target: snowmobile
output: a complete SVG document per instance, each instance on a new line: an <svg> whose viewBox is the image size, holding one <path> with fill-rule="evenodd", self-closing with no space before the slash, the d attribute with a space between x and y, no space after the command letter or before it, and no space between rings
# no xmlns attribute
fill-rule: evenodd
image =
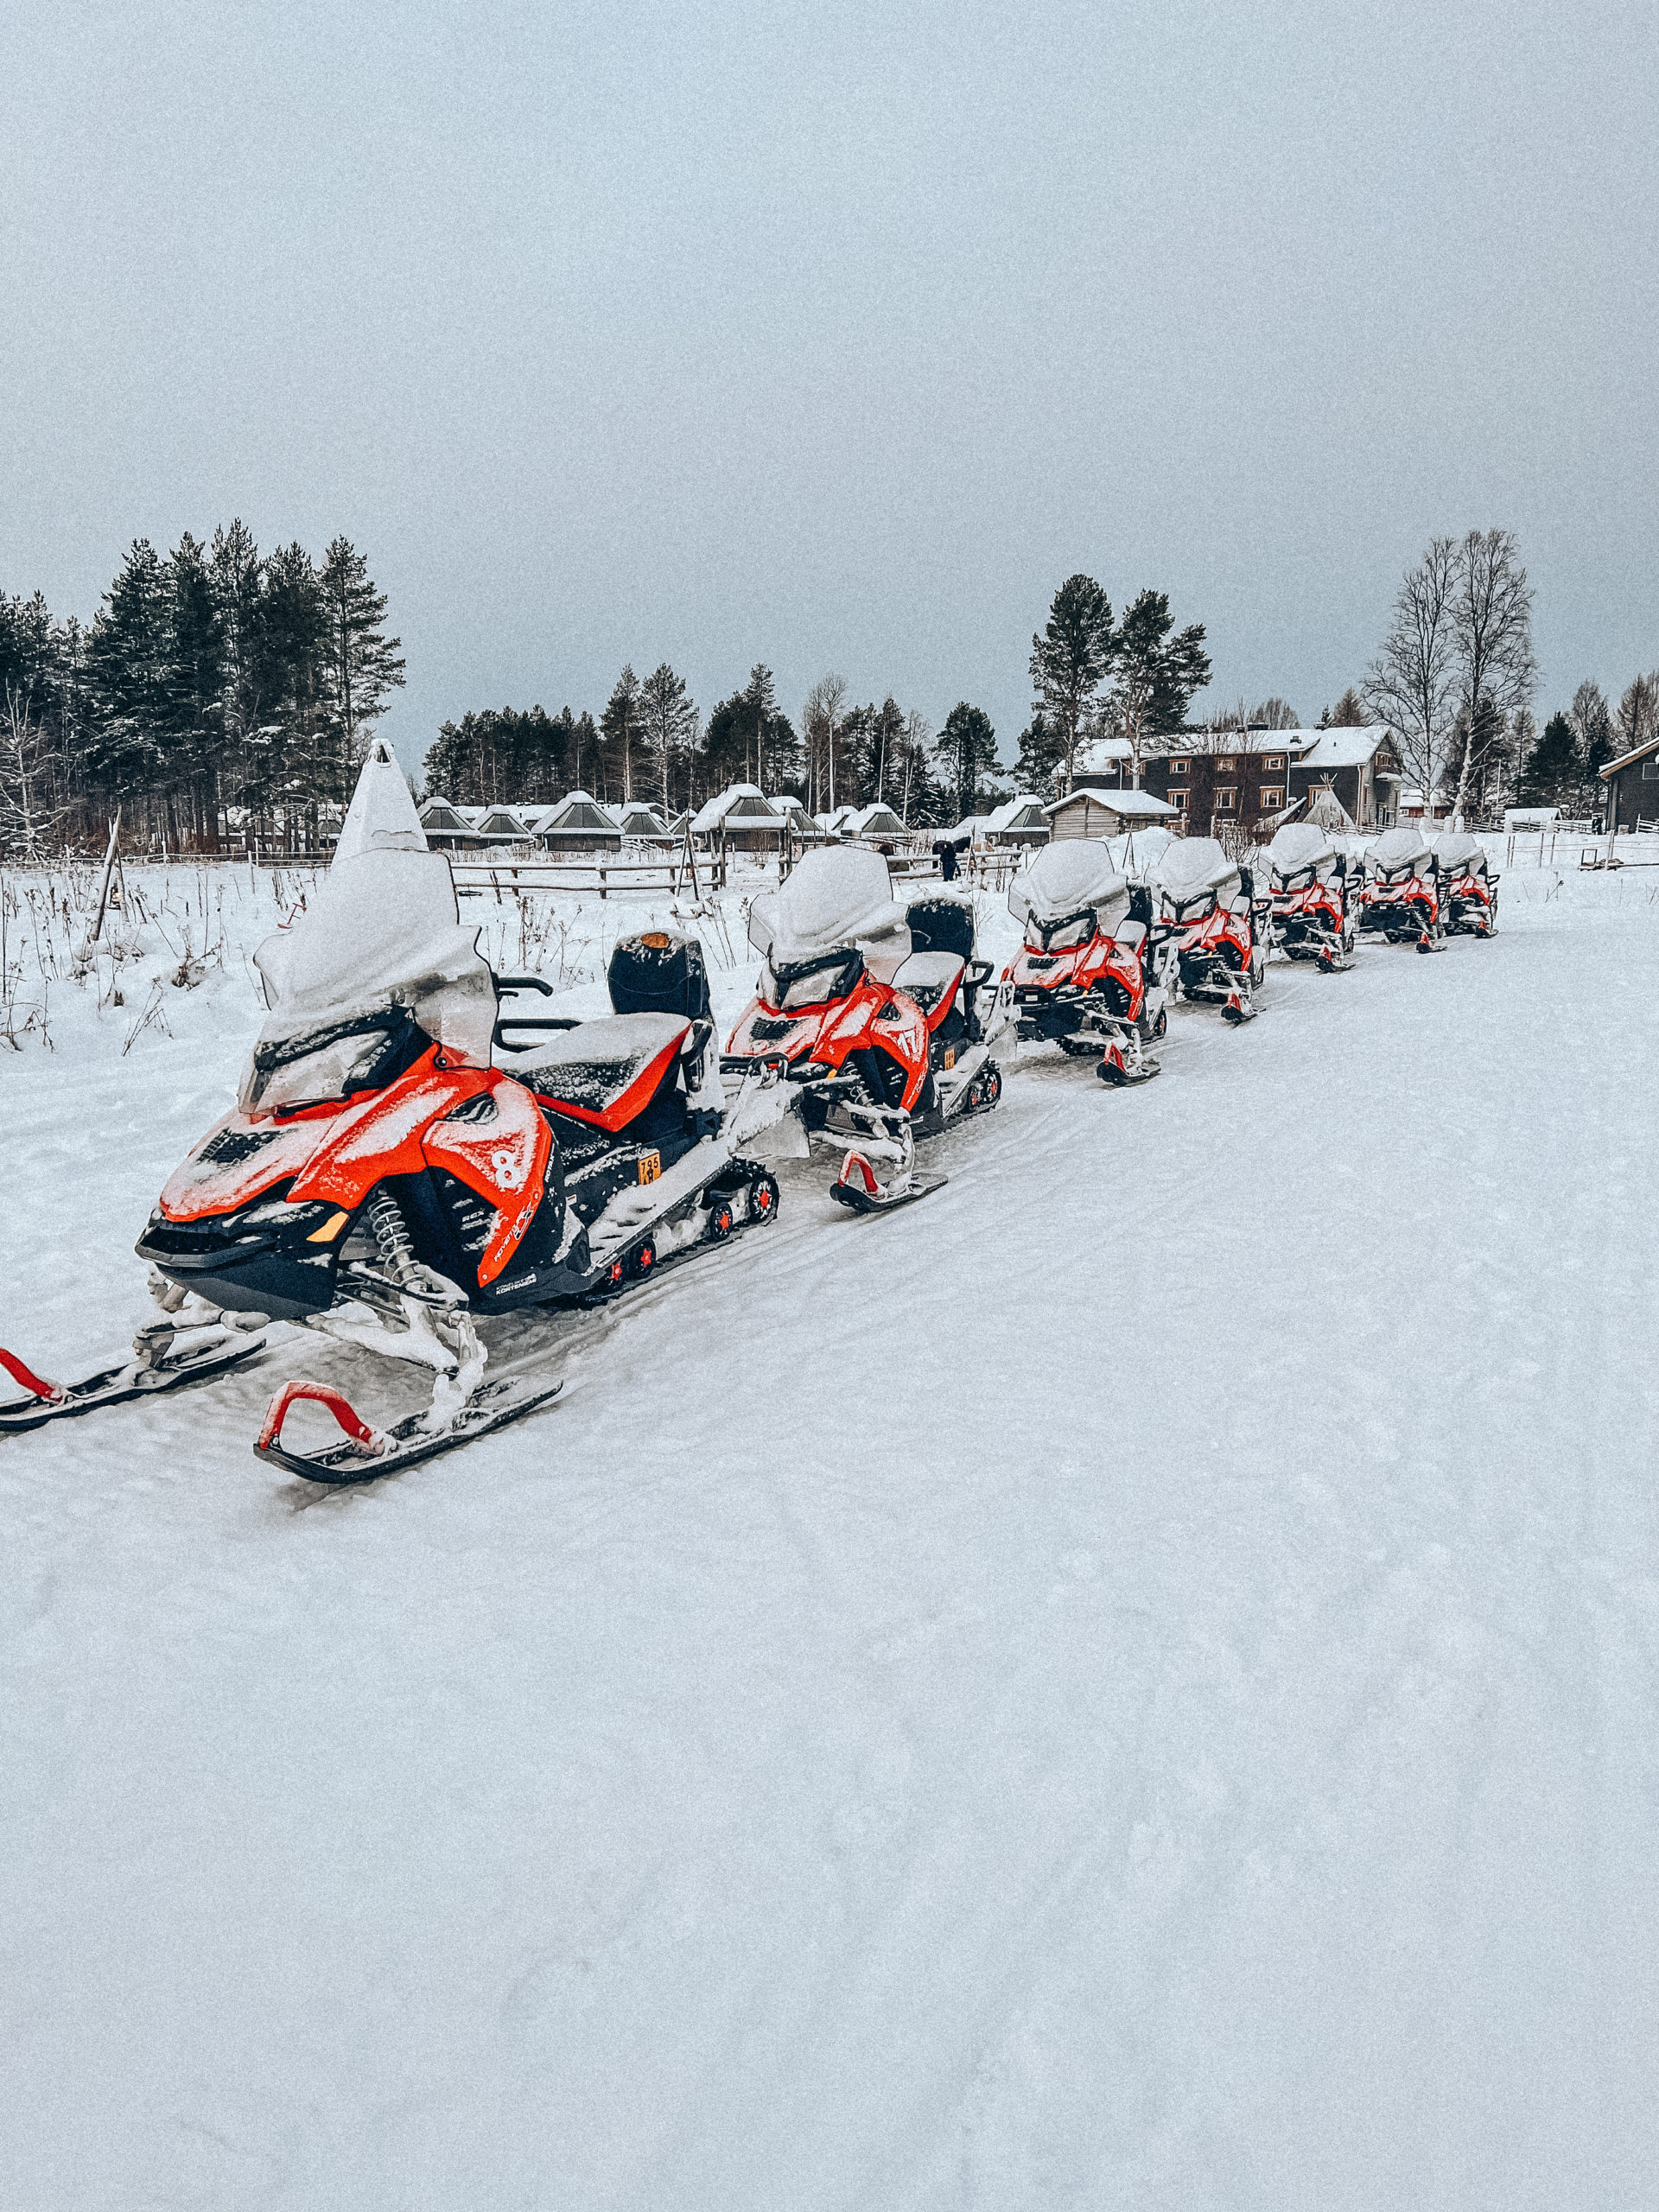
<svg viewBox="0 0 1659 2212"><path fill-rule="evenodd" d="M1498 876L1490 871L1486 853L1478 840L1465 832L1447 832L1433 840L1433 851L1447 933L1467 933L1488 939L1496 933Z"/></svg>
<svg viewBox="0 0 1659 2212"><path fill-rule="evenodd" d="M399 769L379 745L363 778L385 769L397 787L380 790L378 823L347 840L309 909L255 954L270 1007L232 1109L203 1137L167 1184L137 1249L149 1266L168 1331L190 1330L222 1365L252 1350L237 1333L273 1319L302 1323L339 1339L431 1370L432 1405L383 1434L324 1384L293 1381L272 1401L256 1448L262 1457L322 1483L359 1481L498 1427L556 1395L558 1382L486 1379L479 1318L608 1294L652 1276L665 1259L776 1217L779 1189L770 1172L732 1148L700 944L670 931L649 931L619 942L608 966L613 1015L581 1023L523 1010L541 979L494 976L459 917L448 859L427 849ZM305 1398L331 1410L349 1440L311 1459L282 1443L288 1411ZM7 1361L35 1421L81 1406L41 1395L41 1380Z"/></svg>
<svg viewBox="0 0 1659 2212"><path fill-rule="evenodd" d="M1272 903L1271 943L1294 960L1315 960L1327 973L1349 967L1357 940L1356 902L1359 887L1358 874L1325 830L1312 822L1285 824L1275 834L1268 848Z"/></svg>
<svg viewBox="0 0 1659 2212"><path fill-rule="evenodd" d="M1002 1077L988 1050L1001 995L982 1005L992 964L976 958L972 903L939 890L901 904L894 901L887 860L874 851L840 846L806 854L778 893L756 899L750 912L749 939L764 957L756 996L730 1033L722 1069L748 1082L759 1069L775 1088L773 1120L792 1122L809 1152L814 1138L841 1147L845 1155L832 1195L854 1211L868 1213L909 1202L937 1188L947 1179L916 1172L914 1146L963 1116L995 1106Z"/></svg>
<svg viewBox="0 0 1659 2212"><path fill-rule="evenodd" d="M1254 999L1265 969L1265 930L1269 902L1257 899L1251 871L1229 858L1217 839L1185 837L1167 846L1154 873L1158 904L1153 927L1155 943L1166 947L1166 982L1192 1001L1219 1003L1224 1018L1236 1025L1252 1019L1258 1010Z"/></svg>
<svg viewBox="0 0 1659 2212"><path fill-rule="evenodd" d="M1408 823L1385 831L1368 850L1369 880L1363 894L1358 928L1363 932L1382 932L1389 943L1414 943L1419 952L1428 953L1445 950L1445 926L1439 868L1431 844L1418 828Z"/></svg>
<svg viewBox="0 0 1659 2212"><path fill-rule="evenodd" d="M1103 1082L1119 1085L1147 1080L1160 1071L1146 1045L1164 1034L1168 1023L1161 976L1154 970L1151 929L1152 894L1144 886L1131 887L1103 843L1079 838L1046 846L1008 892L1008 911L1025 925L1025 944L1004 977L1012 996L1016 1036L1021 1045L1051 1043L1077 1057L1099 1057L1096 1072Z"/></svg>

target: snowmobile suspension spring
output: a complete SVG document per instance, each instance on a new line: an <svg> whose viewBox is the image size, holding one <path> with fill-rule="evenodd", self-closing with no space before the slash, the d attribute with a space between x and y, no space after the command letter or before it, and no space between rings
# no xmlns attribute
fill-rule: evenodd
<svg viewBox="0 0 1659 2212"><path fill-rule="evenodd" d="M381 1258L393 1279L401 1285L407 1282L416 1268L415 1250L405 1218L393 1194L383 1185L377 1188L364 1208Z"/></svg>

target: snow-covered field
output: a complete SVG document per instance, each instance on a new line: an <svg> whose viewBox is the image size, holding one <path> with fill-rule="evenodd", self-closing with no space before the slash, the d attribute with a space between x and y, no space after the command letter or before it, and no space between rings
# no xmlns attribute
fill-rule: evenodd
<svg viewBox="0 0 1659 2212"><path fill-rule="evenodd" d="M1020 1069L996 1113L940 1147L947 1187L885 1221L842 1216L821 1166L785 1169L781 1220L603 1313L533 1324L569 1378L556 1408L452 1459L326 1498L255 1462L248 1444L276 1377L323 1370L378 1412L419 1386L296 1332L255 1374L0 1443L4 1580L0 1688L0 2202L25 2212L482 2212L1144 2208L1637 2209L1659 2197L1659 1385L1654 1357L1659 1196L1659 876L1508 873L1498 938L1428 957L1370 945L1344 976L1274 966L1251 1027L1178 1008L1156 1084L1117 1095L1064 1061ZM0 1047L0 1338L51 1370L121 1344L145 1302L131 1245L168 1170L226 1102L258 1016L245 954L296 888L200 872L201 911L182 871L129 924L133 957L48 993L52 1050ZM641 910L593 904L497 959L540 958L595 1010L598 956ZM728 1018L752 975L734 898L709 941Z"/></svg>

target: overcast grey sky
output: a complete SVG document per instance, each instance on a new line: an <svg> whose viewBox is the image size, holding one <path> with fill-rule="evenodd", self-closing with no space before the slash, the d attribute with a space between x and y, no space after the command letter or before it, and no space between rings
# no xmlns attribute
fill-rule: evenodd
<svg viewBox="0 0 1659 2212"><path fill-rule="evenodd" d="M409 684L387 725L413 764L445 717L485 704L601 705L620 664L675 663L705 709L765 658L791 711L824 670L940 719L959 696L988 708L1008 762L1027 711L1028 640L1059 580L1083 568L1119 603L1148 582L1209 629L1218 699L1281 692L1310 720L1363 669L1401 569L1433 532L1512 525L1536 584L1542 707L1659 662L1655 482L1656 13L1650 5L1434 5L791 6L42 4L7 8L0 34L0 584L90 616L129 539L175 540L240 513L264 544L347 533L366 551L406 646Z"/></svg>

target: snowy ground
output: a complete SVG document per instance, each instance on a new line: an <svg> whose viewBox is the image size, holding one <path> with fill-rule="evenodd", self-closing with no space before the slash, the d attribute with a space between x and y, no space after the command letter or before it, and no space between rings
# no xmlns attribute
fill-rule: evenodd
<svg viewBox="0 0 1659 2212"><path fill-rule="evenodd" d="M1179 1009L1156 1084L1113 1095L1065 1062L1021 1069L995 1115L941 1148L948 1187L886 1222L842 1217L818 1168L785 1171L782 1219L601 1315L540 1325L569 1377L556 1408L454 1459L339 1497L275 1478L247 1449L275 1376L321 1368L384 1408L386 1378L303 1338L235 1383L3 1443L0 2202L35 2212L200 2212L893 2208L1642 2208L1659 2201L1659 1565L1654 1347L1659 876L1505 878L1501 937L1430 958L1376 946L1342 977L1274 967L1261 1020L1239 1033ZM152 943L118 1008L54 983L54 1052L0 1050L2 1339L54 1365L117 1344L142 1305L130 1245L168 1170L227 1099L256 1013L241 951L256 933L251 893L194 989L162 982L162 1015L123 1046L151 995ZM728 1014L751 972L732 921L716 966ZM582 973L586 909L548 966Z"/></svg>

